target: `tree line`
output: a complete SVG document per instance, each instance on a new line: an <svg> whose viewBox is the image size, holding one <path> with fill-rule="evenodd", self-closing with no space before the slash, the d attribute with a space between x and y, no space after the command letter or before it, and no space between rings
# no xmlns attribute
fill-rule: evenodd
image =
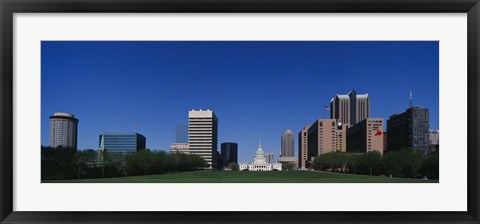
<svg viewBox="0 0 480 224"><path fill-rule="evenodd" d="M426 177L429 179L439 179L439 152L437 151L428 153L427 156L418 150L414 150L410 148L400 150L385 152L384 155L376 151L365 153L357 153L333 152L322 154L315 158L311 165L313 169L322 171L339 172L366 175L382 175L395 177L412 178L421 178Z"/></svg>
<svg viewBox="0 0 480 224"><path fill-rule="evenodd" d="M41 147L41 174L42 180L55 179L101 178L127 176L161 174L201 170L207 168L208 164L204 159L197 155L185 154L181 153L175 154L169 154L163 151L153 151L146 149L131 154L123 155L112 153L106 153L102 154L97 150L90 149L82 150L78 150L66 147L50 148L52 147Z"/></svg>

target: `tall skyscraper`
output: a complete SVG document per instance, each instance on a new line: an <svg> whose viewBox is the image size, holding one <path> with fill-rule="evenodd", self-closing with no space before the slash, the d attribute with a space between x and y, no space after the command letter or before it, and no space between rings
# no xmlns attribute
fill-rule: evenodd
<svg viewBox="0 0 480 224"><path fill-rule="evenodd" d="M350 99L348 95L341 95L337 94L334 98L332 98L330 105L330 118L332 119L336 119L339 123L346 124L350 124L351 122L351 114L350 109L351 111L350 103Z"/></svg>
<svg viewBox="0 0 480 224"><path fill-rule="evenodd" d="M388 134L387 139L388 150L399 150L405 148L410 148L420 150L425 153L428 151L430 143L429 142L429 112L427 108L423 108L419 106L414 106L409 108L404 112L400 114L395 114L390 117L387 122L387 130Z"/></svg>
<svg viewBox="0 0 480 224"><path fill-rule="evenodd" d="M288 129L289 130L285 130L281 137L281 149L279 157L279 162L282 163L296 163L296 159L294 156L294 135L292 131Z"/></svg>
<svg viewBox="0 0 480 224"><path fill-rule="evenodd" d="M189 153L198 155L206 160L206 161L212 169L217 168L222 165L217 162L222 159L221 158L218 152L218 120L215 114L210 110L202 111L204 110L190 110L189 113L189 126L188 130L189 144Z"/></svg>
<svg viewBox="0 0 480 224"><path fill-rule="evenodd" d="M298 134L298 168L303 169L303 168L307 168L306 164L308 160L308 130L310 127L311 126L306 126L305 128L301 130Z"/></svg>
<svg viewBox="0 0 480 224"><path fill-rule="evenodd" d="M175 143L188 143L188 126L186 125L177 125L176 128L176 134Z"/></svg>
<svg viewBox="0 0 480 224"><path fill-rule="evenodd" d="M337 94L331 101L330 106L330 119L336 119L338 123L347 124L351 126L365 119L370 117L370 99L368 94L357 94L355 90L351 90L347 95L341 95Z"/></svg>
<svg viewBox="0 0 480 224"><path fill-rule="evenodd" d="M346 130L348 129L348 125L337 122L335 119L319 119L312 124L308 129L307 139L308 153L308 161L312 161L312 158L324 153L339 151L346 152Z"/></svg>
<svg viewBox="0 0 480 224"><path fill-rule="evenodd" d="M265 153L267 164L271 164L275 163L274 158L274 153L270 152L267 152Z"/></svg>
<svg viewBox="0 0 480 224"><path fill-rule="evenodd" d="M70 147L76 149L77 147L78 125L79 120L75 118L73 114L66 113L62 112L55 112L53 116L50 116L50 147Z"/></svg>
<svg viewBox="0 0 480 224"><path fill-rule="evenodd" d="M361 121L346 130L347 136L346 138L347 142L347 152L365 153L374 151L378 151L379 153L383 154L384 147L383 126L383 118L368 118Z"/></svg>
<svg viewBox="0 0 480 224"><path fill-rule="evenodd" d="M236 143L231 142L227 142L225 143L221 143L221 154L223 161L223 166L228 166L229 163L233 162L238 164L238 144Z"/></svg>
<svg viewBox="0 0 480 224"><path fill-rule="evenodd" d="M108 154L112 154L123 155L137 152L146 148L146 138L142 135L137 133L131 132L124 132L126 133L118 132L119 133L113 132L107 132L99 134L99 146L100 150Z"/></svg>
<svg viewBox="0 0 480 224"><path fill-rule="evenodd" d="M287 129L288 130L285 130L281 137L281 156L284 157L294 157L294 134L291 130Z"/></svg>

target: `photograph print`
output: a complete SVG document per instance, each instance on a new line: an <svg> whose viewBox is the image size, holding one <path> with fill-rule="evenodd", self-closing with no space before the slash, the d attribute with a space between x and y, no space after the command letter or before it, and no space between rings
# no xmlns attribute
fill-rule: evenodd
<svg viewBox="0 0 480 224"><path fill-rule="evenodd" d="M439 41L41 41L41 182L50 184L61 183L419 183L432 184L439 183Z"/></svg>

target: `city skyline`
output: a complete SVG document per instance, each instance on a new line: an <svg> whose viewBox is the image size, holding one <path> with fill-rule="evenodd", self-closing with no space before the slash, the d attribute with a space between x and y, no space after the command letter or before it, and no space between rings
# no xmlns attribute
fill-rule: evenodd
<svg viewBox="0 0 480 224"><path fill-rule="evenodd" d="M147 148L167 150L175 141L175 127L188 121L188 111L192 109L212 109L219 118L219 142L239 142L238 157L239 162L251 162L260 137L265 151L279 155L281 147L277 137L286 129L291 129L295 134L316 119L329 117L329 112L324 110L324 106L329 104L332 97L354 89L358 92L369 94L371 102L371 117L379 117L387 120L391 115L403 112L409 105L409 88L412 83L414 105L422 105L430 110L431 129L438 129L438 42L303 42L262 42L258 41L212 42L95 42L68 42L43 41L42 46L42 145L48 145L48 115L61 111L74 114L80 121L78 128L78 149L98 149L98 135L102 132L131 132L137 124L141 124L138 132L148 138ZM286 100L292 109L283 110ZM74 86L65 85L65 81L79 84ZM197 88L201 84L211 88Z"/></svg>

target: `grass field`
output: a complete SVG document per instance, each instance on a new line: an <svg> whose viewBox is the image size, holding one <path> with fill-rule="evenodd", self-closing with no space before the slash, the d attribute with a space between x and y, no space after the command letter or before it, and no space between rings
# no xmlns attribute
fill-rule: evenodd
<svg viewBox="0 0 480 224"><path fill-rule="evenodd" d="M438 183L438 180L426 180L402 178L393 178L377 176L353 175L322 172L300 171L280 172L278 171L264 172L230 171L200 171L196 172L190 172L170 174L155 175L122 177L112 178L57 180L41 181L44 183Z"/></svg>

